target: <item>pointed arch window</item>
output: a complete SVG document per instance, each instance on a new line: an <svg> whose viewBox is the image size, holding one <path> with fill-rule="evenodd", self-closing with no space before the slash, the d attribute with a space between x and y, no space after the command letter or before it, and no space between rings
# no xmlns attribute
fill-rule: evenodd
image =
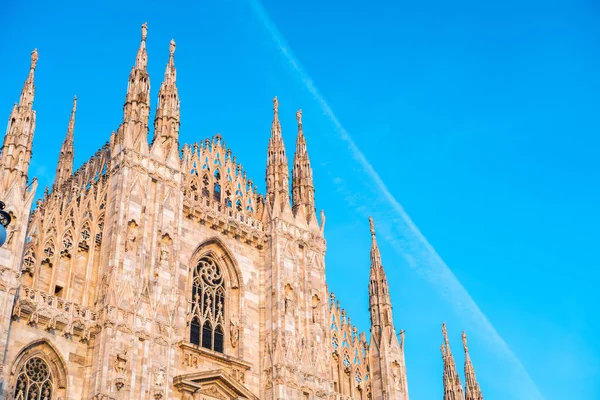
<svg viewBox="0 0 600 400"><path fill-rule="evenodd" d="M95 242L97 247L101 246L103 234L104 220L104 214L102 214L98 219L97 234L96 232L95 238Z"/></svg>
<svg viewBox="0 0 600 400"><path fill-rule="evenodd" d="M18 374L16 382L14 396L15 400L47 400L52 399L54 387L54 382L51 370L46 362L42 358L36 357L31 357L22 367Z"/></svg>
<svg viewBox="0 0 600 400"><path fill-rule="evenodd" d="M190 326L190 342L192 343L217 352L224 352L224 340L225 286L223 271L213 258L208 256L200 259L193 272L192 291L192 309L194 314Z"/></svg>

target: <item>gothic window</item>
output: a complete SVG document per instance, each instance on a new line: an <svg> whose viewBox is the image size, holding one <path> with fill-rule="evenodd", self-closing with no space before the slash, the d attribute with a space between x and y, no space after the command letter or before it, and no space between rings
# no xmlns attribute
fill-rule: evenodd
<svg viewBox="0 0 600 400"><path fill-rule="evenodd" d="M15 400L51 400L53 393L54 385L52 373L47 363L42 359L38 357L32 357L23 366L19 372L16 382L14 396Z"/></svg>
<svg viewBox="0 0 600 400"><path fill-rule="evenodd" d="M91 234L91 230L88 222L85 222L81 229L81 235L80 233L81 239L79 245L80 250L85 251L89 250L89 241Z"/></svg>
<svg viewBox="0 0 600 400"><path fill-rule="evenodd" d="M97 233L95 237L95 242L98 247L101 245L102 241L103 230L104 224L104 214L98 218L98 220Z"/></svg>
<svg viewBox="0 0 600 400"><path fill-rule="evenodd" d="M357 369L355 373L355 379L358 384L360 384L362 380L362 378L361 378L359 370Z"/></svg>
<svg viewBox="0 0 600 400"><path fill-rule="evenodd" d="M334 335L332 335L332 346L334 350L337 350L339 346L339 343L337 337Z"/></svg>
<svg viewBox="0 0 600 400"><path fill-rule="evenodd" d="M193 284L192 289L193 309L195 313L191 323L190 332L190 342L221 353L224 351L224 331L223 327L224 323L225 301L225 284L222 270L212 258L208 257L203 257L196 266L193 272Z"/></svg>
<svg viewBox="0 0 600 400"><path fill-rule="evenodd" d="M26 251L23 263L24 264L23 273L27 273L31 276L32 276L34 272L34 268L36 260L35 259L35 255L32 248L30 246Z"/></svg>
<svg viewBox="0 0 600 400"><path fill-rule="evenodd" d="M219 170L217 169L214 174L215 181L214 185L213 196L215 201L220 202L221 200L221 193L220 178L221 176Z"/></svg>
<svg viewBox="0 0 600 400"><path fill-rule="evenodd" d="M49 264L51 264L54 256L54 245L51 239L46 244L43 251L44 253L45 259L42 261Z"/></svg>
<svg viewBox="0 0 600 400"><path fill-rule="evenodd" d="M64 234L62 244L61 256L70 257L71 250L73 246L73 236L71 231L69 230Z"/></svg>
<svg viewBox="0 0 600 400"><path fill-rule="evenodd" d="M192 179L190 186L191 191L194 192L198 189L198 185L196 181L196 179Z"/></svg>
<svg viewBox="0 0 600 400"><path fill-rule="evenodd" d="M238 212L241 212L242 210L242 205L240 200L239 198L236 202L236 208Z"/></svg>
<svg viewBox="0 0 600 400"><path fill-rule="evenodd" d="M215 201L220 202L221 198L221 188L219 183L217 181L214 185L214 187L213 196Z"/></svg>
<svg viewBox="0 0 600 400"><path fill-rule="evenodd" d="M350 362L350 358L348 354L344 352L343 363L346 368L349 368L351 364Z"/></svg>
<svg viewBox="0 0 600 400"><path fill-rule="evenodd" d="M231 208L232 206L231 195L231 191L229 188L225 190L225 194L226 198L225 199L225 203L228 208Z"/></svg>
<svg viewBox="0 0 600 400"><path fill-rule="evenodd" d="M206 197L209 197L209 190L208 188L209 184L209 180L208 175L204 174L202 180L203 185L202 190L202 195Z"/></svg>

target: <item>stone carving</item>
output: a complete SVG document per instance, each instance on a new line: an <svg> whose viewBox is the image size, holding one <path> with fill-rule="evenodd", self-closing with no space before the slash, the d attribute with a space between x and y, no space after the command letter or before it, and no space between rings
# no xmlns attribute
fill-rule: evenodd
<svg viewBox="0 0 600 400"><path fill-rule="evenodd" d="M320 301L319 296L315 294L312 299L312 322L317 324L320 320Z"/></svg>
<svg viewBox="0 0 600 400"><path fill-rule="evenodd" d="M401 389L401 385L400 374L401 374L400 370L400 366L397 360L392 363L392 371L393 377L394 387L397 391Z"/></svg>
<svg viewBox="0 0 600 400"><path fill-rule="evenodd" d="M117 353L114 363L114 369L116 373L115 384L117 390L121 390L125 384L125 379L126 373L128 366L129 361L128 356L128 349L120 353Z"/></svg>
<svg viewBox="0 0 600 400"><path fill-rule="evenodd" d="M285 313L288 314L294 314L295 301L295 296L294 291L291 285L287 284L285 287Z"/></svg>
<svg viewBox="0 0 600 400"><path fill-rule="evenodd" d="M159 249L159 256L158 267L164 270L169 270L173 273L173 268L168 266L171 264L170 255L172 247L172 240L168 234L164 234L160 240ZM158 277L158 268L156 268L154 274Z"/></svg>
<svg viewBox="0 0 600 400"><path fill-rule="evenodd" d="M127 235L125 245L125 250L126 252L130 252L134 250L135 243L137 238L138 228L136 221L132 219L128 224L127 231Z"/></svg>
<svg viewBox="0 0 600 400"><path fill-rule="evenodd" d="M230 332L231 344L232 348L236 348L238 344L239 338L239 322L236 316L230 322Z"/></svg>
<svg viewBox="0 0 600 400"><path fill-rule="evenodd" d="M166 369L160 365L155 372L154 377L154 388L153 392L155 400L159 400L163 398L164 394L164 390L166 378Z"/></svg>

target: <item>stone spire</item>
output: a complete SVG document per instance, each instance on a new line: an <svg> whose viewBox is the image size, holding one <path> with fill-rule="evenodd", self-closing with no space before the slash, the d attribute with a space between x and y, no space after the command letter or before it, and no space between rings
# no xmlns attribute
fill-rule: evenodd
<svg viewBox="0 0 600 400"><path fill-rule="evenodd" d="M35 89L34 80L34 74L38 58L38 53L36 48L31 54L31 61L29 73L26 81L23 87L20 98L19 106L24 107L31 109L33 104L34 98Z"/></svg>
<svg viewBox="0 0 600 400"><path fill-rule="evenodd" d="M399 342L393 323L392 307L387 278L382 264L380 252L377 242L373 219L370 216L369 221L372 242L370 256L369 308L371 320L370 364L373 378L372 385L372 399L395 399L408 400L408 390L405 359L404 354L404 331L400 331L401 341Z"/></svg>
<svg viewBox="0 0 600 400"><path fill-rule="evenodd" d="M74 96L72 109L66 136L61 147L56 173L54 186L56 188L60 187L63 183L71 177L73 169L74 153L74 131L77 97Z"/></svg>
<svg viewBox="0 0 600 400"><path fill-rule="evenodd" d="M124 105L124 110L123 121L116 135L115 145L117 146L115 154L119 153L119 149L129 148L142 153L148 153L148 121L150 109L150 84L149 75L147 71L147 62L148 58L146 50L147 24L143 23L142 30L141 43L136 56L136 61L130 73L126 97Z"/></svg>
<svg viewBox="0 0 600 400"><path fill-rule="evenodd" d="M471 360L469 354L467 343L467 337L465 332L462 333L462 338L465 355L464 373L465 375L465 400L483 400L483 396L478 382L477 381L474 368Z"/></svg>
<svg viewBox="0 0 600 400"><path fill-rule="evenodd" d="M18 104L15 103L9 116L8 125L3 144L0 162L1 178L2 186L0 189L0 193L6 193L8 189L16 183L23 192L28 179L27 175L32 153L32 148L35 126L36 114L32 108L35 95L34 74L38 58L38 53L36 48L31 54L31 62L28 76L23 87Z"/></svg>
<svg viewBox="0 0 600 400"><path fill-rule="evenodd" d="M300 212L306 218L309 223L314 219L316 223L316 213L314 205L314 188L312 170L307 150L306 141L302 127L302 110L297 110L296 117L298 124L298 133L296 143L296 149L292 174L292 190L293 210L296 215Z"/></svg>
<svg viewBox="0 0 600 400"><path fill-rule="evenodd" d="M372 242L370 254L370 278L369 293L371 317L371 325L372 333L378 341L381 335L381 331L386 328L393 329L392 310L391 301L389 293L389 286L383 266L381 261L381 257L376 238L376 235L373 218L369 217L370 229Z"/></svg>
<svg viewBox="0 0 600 400"><path fill-rule="evenodd" d="M273 210L283 210L289 208L289 171L285 148L282 136L278 112L279 103L277 97L273 98L274 108L274 116L271 129L271 136L269 141L266 178L267 194L267 201Z"/></svg>
<svg viewBox="0 0 600 400"><path fill-rule="evenodd" d="M444 400L465 400L461 383L460 382L460 378L457 372L455 362L451 351L447 333L446 325L445 322L442 326L442 330L444 342L441 346L442 357L444 366L443 378L444 392Z"/></svg>
<svg viewBox="0 0 600 400"><path fill-rule="evenodd" d="M164 78L159 91L158 104L154 124L154 138L152 144L152 153L158 155L163 159L171 159L171 161L178 164L178 137L180 122L180 103L176 81L176 72L174 60L174 55L176 47L176 42L172 39L170 42L170 53L169 60L166 67Z"/></svg>

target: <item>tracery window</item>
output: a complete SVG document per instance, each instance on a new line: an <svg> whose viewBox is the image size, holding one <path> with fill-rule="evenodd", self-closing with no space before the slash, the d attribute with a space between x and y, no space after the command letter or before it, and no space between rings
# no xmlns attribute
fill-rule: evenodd
<svg viewBox="0 0 600 400"><path fill-rule="evenodd" d="M95 242L98 247L101 245L102 241L103 234L104 220L104 214L103 214L99 217L98 222L98 224L97 228L98 228L97 232L98 232L95 237Z"/></svg>
<svg viewBox="0 0 600 400"><path fill-rule="evenodd" d="M223 353L224 349L224 340L225 286L224 278L222 270L216 262L210 257L204 257L200 259L193 272L192 297L192 309L194 314L190 326L190 342L208 349Z"/></svg>
<svg viewBox="0 0 600 400"><path fill-rule="evenodd" d="M64 256L69 257L73 246L73 236L71 231L69 230L64 234L63 239L62 247L61 256Z"/></svg>
<svg viewBox="0 0 600 400"><path fill-rule="evenodd" d="M42 359L38 357L31 357L23 366L19 372L16 382L14 396L15 400L48 400L52 399L54 385L51 371L47 363Z"/></svg>
<svg viewBox="0 0 600 400"><path fill-rule="evenodd" d="M89 248L89 241L91 234L90 224L86 221L82 227L80 237L81 235L81 239L79 243L79 248L84 251L87 251Z"/></svg>

